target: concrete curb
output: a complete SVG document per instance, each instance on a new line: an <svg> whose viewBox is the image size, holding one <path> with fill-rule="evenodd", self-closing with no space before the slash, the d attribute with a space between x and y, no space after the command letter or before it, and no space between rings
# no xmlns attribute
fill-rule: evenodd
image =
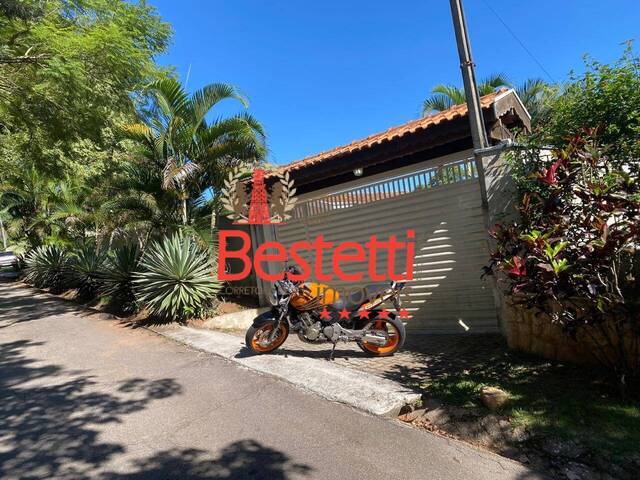
<svg viewBox="0 0 640 480"><path fill-rule="evenodd" d="M216 331L203 330L186 327L181 327L176 330L152 330L159 334L197 349L217 355L255 371L277 377L304 390L318 395L331 401L346 404L375 415L394 417L398 415L402 407L417 402L421 396L395 382L374 375L340 366L323 359L286 356L276 353L256 356L245 347L243 338Z"/></svg>

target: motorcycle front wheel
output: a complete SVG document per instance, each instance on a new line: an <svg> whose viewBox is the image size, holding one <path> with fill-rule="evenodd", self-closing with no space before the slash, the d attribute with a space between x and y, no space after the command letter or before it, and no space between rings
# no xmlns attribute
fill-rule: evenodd
<svg viewBox="0 0 640 480"><path fill-rule="evenodd" d="M406 336L406 332L404 324L393 316L392 318L383 319L379 318L373 319L364 326L364 329L377 330L384 334L387 338L387 342L383 345L362 341L358 342L359 347L367 354L371 356L376 356L380 357L391 356L403 346Z"/></svg>
<svg viewBox="0 0 640 480"><path fill-rule="evenodd" d="M269 339L273 331L274 326L272 322L268 322L258 326L251 326L247 331L245 337L246 346L255 353L259 354L268 353L273 351L282 345L288 336L289 332L288 324L284 323L280 325L274 339L270 341Z"/></svg>

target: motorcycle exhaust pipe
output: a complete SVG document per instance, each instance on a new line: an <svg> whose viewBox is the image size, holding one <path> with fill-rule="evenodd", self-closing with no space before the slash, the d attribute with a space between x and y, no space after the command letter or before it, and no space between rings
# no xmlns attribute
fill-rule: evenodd
<svg viewBox="0 0 640 480"><path fill-rule="evenodd" d="M386 345L387 341L388 341L387 338L376 335L372 335L366 334L361 337L363 341L365 341L368 343L376 344L382 346Z"/></svg>

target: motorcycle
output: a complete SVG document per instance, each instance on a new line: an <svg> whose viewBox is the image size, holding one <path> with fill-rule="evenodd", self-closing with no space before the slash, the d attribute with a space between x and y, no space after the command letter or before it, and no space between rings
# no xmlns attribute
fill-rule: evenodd
<svg viewBox="0 0 640 480"><path fill-rule="evenodd" d="M403 346L406 336L405 324L394 313L381 308L385 302L392 302L398 314L401 310L400 292L406 284L393 282L382 285L378 284L365 287L362 291L367 292L354 301L352 295L347 299L339 298L339 294L334 290L318 283L302 284L289 280L286 271L284 278L275 282L270 300L273 308L255 318L252 325L247 331L245 337L246 346L256 354L264 354L274 351L284 343L291 331L295 332L302 341L308 343L333 343L329 357L331 361L338 341L355 342L367 355L383 357L392 355Z"/></svg>

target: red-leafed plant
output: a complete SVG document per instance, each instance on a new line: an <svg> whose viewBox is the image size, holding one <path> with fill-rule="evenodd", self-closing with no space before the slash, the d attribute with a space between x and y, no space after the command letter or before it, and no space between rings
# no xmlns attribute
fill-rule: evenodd
<svg viewBox="0 0 640 480"><path fill-rule="evenodd" d="M640 326L640 182L637 175L624 158L613 158L593 139L598 132L590 131L575 136L562 148L545 155L538 149L520 151L513 159L522 173L529 168L529 173L520 178L519 219L513 223L496 225L491 232L496 241L489 268L492 273L498 273L507 294L513 296L527 308L535 308L544 313L575 339L581 327L607 340L599 350L593 352L597 359L614 370L623 389L638 379L640 371L639 350Z"/></svg>

